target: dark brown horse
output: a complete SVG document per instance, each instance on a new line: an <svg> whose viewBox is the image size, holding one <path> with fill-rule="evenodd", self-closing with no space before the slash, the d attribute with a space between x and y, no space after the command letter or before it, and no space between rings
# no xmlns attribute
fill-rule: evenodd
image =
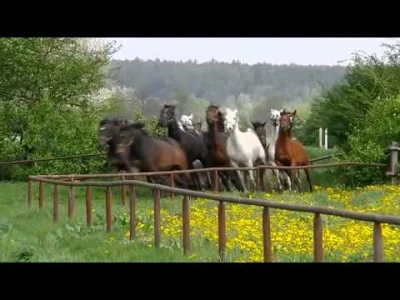
<svg viewBox="0 0 400 300"><path fill-rule="evenodd" d="M293 137L291 132L293 124L293 118L296 114L296 110L292 113L284 110L281 112L280 125L279 132L276 144L275 156L275 160L281 165L286 166L303 166L310 165L310 161L309 156L306 149L301 142L294 138ZM298 187L298 191L301 192L300 181L300 176L296 176L297 170L285 170L290 177L291 185L295 186L294 185L294 179ZM304 170L309 186L311 193L312 191L312 186L310 172L309 168L305 168Z"/></svg>
<svg viewBox="0 0 400 300"><path fill-rule="evenodd" d="M185 152L178 142L173 139L164 137L152 137L142 131L144 124L142 123L137 123L126 125L121 127L120 134L117 146L117 152L125 156L127 152L135 159L139 161L139 166L140 172L153 172L162 171L187 170L188 166L187 157ZM175 175L174 178L178 186L184 188L188 188L189 177L185 174ZM152 176L148 176L150 182L155 182L155 180Z"/></svg>
<svg viewBox="0 0 400 300"><path fill-rule="evenodd" d="M210 156L211 162L212 167L232 167L229 156L228 156L226 147L228 138L228 133L225 132L224 117L218 106L214 105L210 105L207 109L206 114L206 120L208 127L207 138L206 138ZM242 190L241 184L239 182L237 177L236 172L225 171L223 172L218 172L225 187L227 191L231 191L230 182L232 179L234 184L238 190Z"/></svg>
<svg viewBox="0 0 400 300"><path fill-rule="evenodd" d="M104 118L99 123L99 146L108 146L107 157L107 169L109 170L115 167L119 171L129 171L131 163L128 160L128 155L122 155L116 152L117 143L120 131L120 126L124 123L123 120L116 119L112 119Z"/></svg>

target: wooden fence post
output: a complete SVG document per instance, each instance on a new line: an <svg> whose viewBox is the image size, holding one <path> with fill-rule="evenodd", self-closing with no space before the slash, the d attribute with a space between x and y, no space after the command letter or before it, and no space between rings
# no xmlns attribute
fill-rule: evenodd
<svg viewBox="0 0 400 300"><path fill-rule="evenodd" d="M392 142L390 146L388 148L390 151L390 170L386 174L391 177L391 184L396 185L397 183L397 177L398 157L398 151L400 150L399 143L397 142Z"/></svg>

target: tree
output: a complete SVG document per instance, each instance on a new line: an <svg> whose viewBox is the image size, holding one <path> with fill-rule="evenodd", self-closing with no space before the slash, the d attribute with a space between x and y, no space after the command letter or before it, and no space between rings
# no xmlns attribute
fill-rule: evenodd
<svg viewBox="0 0 400 300"><path fill-rule="evenodd" d="M52 155L75 154L93 152L97 149L97 123L103 112L103 105L92 100L94 93L104 86L104 82L107 77L105 72L111 56L117 49L112 43L99 43L89 39L63 38L2 38L0 42L0 66L2 70L0 74L0 120L1 124L0 139L4 147L0 151L0 156L4 159L10 159L19 157L30 158L36 158ZM28 172L38 173L44 171L41 166L53 172L66 172L74 168L71 162L54 162L43 164ZM86 171L89 163L73 169L75 171Z"/></svg>
<svg viewBox="0 0 400 300"><path fill-rule="evenodd" d="M313 133L317 132L319 127L329 128L331 144L336 145L346 151L350 150L348 141L348 137L358 128L363 121L373 102L378 98L383 99L397 95L400 91L400 65L399 54L400 44L382 45L388 49L383 57L379 59L376 55L367 55L355 54L343 80L339 82L332 87L323 91L321 96L314 100L311 106L311 113L305 126L305 135L311 136Z"/></svg>

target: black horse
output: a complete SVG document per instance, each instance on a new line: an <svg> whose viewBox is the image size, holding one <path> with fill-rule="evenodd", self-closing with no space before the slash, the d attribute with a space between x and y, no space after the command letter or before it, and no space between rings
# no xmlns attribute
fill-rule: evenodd
<svg viewBox="0 0 400 300"><path fill-rule="evenodd" d="M175 105L170 105L166 104L160 111L159 124L164 127L168 127L168 137L169 137L179 142L182 147L185 151L187 156L189 167L190 169L194 169L194 161L199 160L203 167L207 168L211 165L209 157L208 150L203 140L200 135L187 132L178 127L178 123L175 117ZM199 174L191 173L192 180L199 190L201 189L200 178ZM211 183L206 175L206 184L207 188L211 188Z"/></svg>

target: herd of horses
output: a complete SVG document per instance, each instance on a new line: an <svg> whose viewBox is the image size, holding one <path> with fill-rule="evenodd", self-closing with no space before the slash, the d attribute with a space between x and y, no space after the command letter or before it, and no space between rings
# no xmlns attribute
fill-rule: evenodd
<svg viewBox="0 0 400 300"><path fill-rule="evenodd" d="M310 164L309 156L306 149L292 133L292 128L296 110L291 111L271 109L269 118L264 122L252 122L252 127L243 132L239 127L238 109L227 109L223 112L217 105L210 105L206 111L207 130L202 130L201 122L193 123L193 115L183 115L178 119L175 112L176 106L167 104L162 107L157 125L167 128L167 137L152 136L148 133L143 122L123 119L110 119L106 118L100 121L99 132L99 143L103 146L108 146L107 164L110 168L114 167L121 171L132 173L136 170L140 172L149 172L182 170L219 167L252 167L261 165L282 166L304 166ZM194 173L173 174L174 185L183 188L201 190L211 188L215 176L214 172ZM253 171L246 171L251 180L247 186L242 171L218 171L219 188L228 191L235 189L242 191L247 191L256 185ZM299 169L294 170L286 169L272 169L279 192L284 189L301 191ZM164 184L167 179L163 176L148 176L148 182L160 183ZM310 191L312 191L310 169L304 168ZM260 169L260 182L264 185L264 175L265 169ZM267 134L267 125L271 133Z"/></svg>

